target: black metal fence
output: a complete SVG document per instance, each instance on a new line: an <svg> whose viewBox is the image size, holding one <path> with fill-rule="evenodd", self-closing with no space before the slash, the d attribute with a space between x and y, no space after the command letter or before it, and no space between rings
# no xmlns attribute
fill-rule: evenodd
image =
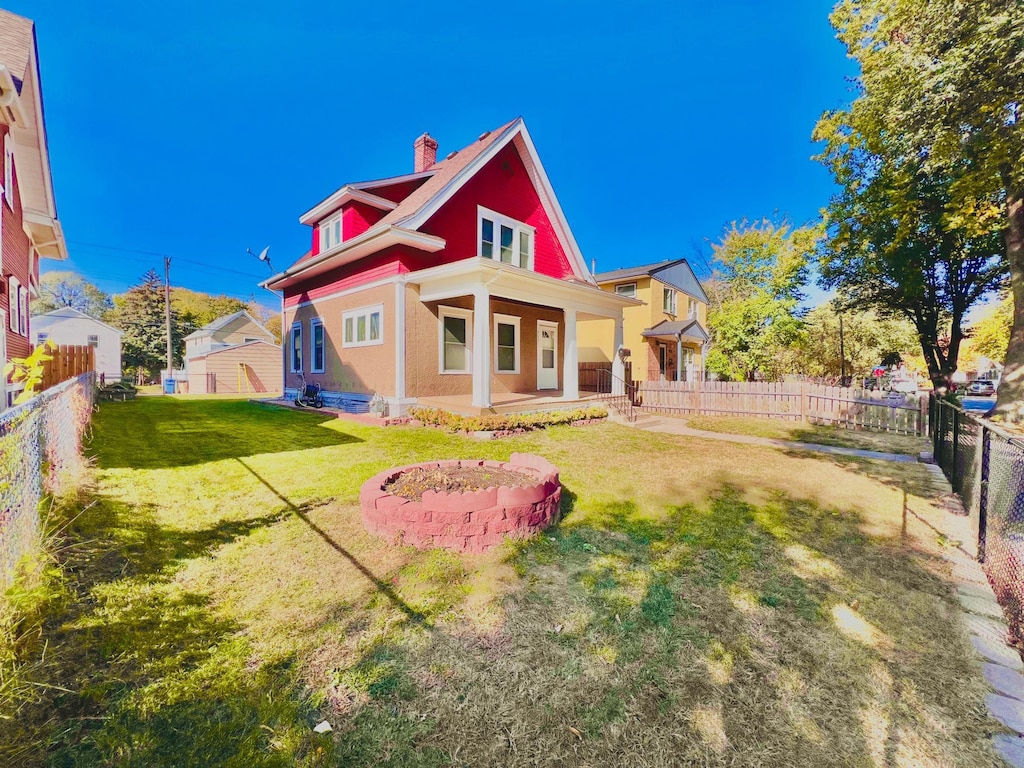
<svg viewBox="0 0 1024 768"><path fill-rule="evenodd" d="M1024 643L1024 441L987 422L980 420L953 404L933 397L930 404L934 458L962 500L977 538L978 559L983 565L999 601L1010 618L1010 632L1016 642Z"/></svg>

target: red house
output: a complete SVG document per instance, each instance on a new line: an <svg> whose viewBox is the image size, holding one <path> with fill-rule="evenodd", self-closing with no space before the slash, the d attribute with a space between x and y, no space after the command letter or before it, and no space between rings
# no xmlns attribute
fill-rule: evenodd
<svg viewBox="0 0 1024 768"><path fill-rule="evenodd" d="M312 250L265 285L282 292L286 392L291 396L303 381L321 383L327 403L361 411L374 393L382 395L395 415L418 403L466 413L551 407L580 399L578 384L577 323L585 319L614 318L615 346L621 348L623 308L640 302L602 290L595 283L564 216L523 120L518 118L437 162L437 142L426 133L415 141L413 173L346 185L299 217L312 228Z"/></svg>
<svg viewBox="0 0 1024 768"><path fill-rule="evenodd" d="M66 259L66 248L55 205L47 147L35 30L31 20L0 10L0 142L3 150L0 201L0 315L5 330L0 335L0 356L5 361L30 354L31 344L29 304L38 292L40 258ZM0 375L0 411L8 405L20 386L13 386Z"/></svg>

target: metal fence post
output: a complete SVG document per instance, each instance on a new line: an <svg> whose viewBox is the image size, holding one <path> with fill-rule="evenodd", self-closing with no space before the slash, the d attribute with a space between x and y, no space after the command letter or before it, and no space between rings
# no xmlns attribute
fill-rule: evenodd
<svg viewBox="0 0 1024 768"><path fill-rule="evenodd" d="M987 519L989 488L991 443L991 431L983 425L981 438L982 442L981 449L978 529L978 548L977 561L984 563L987 537Z"/></svg>

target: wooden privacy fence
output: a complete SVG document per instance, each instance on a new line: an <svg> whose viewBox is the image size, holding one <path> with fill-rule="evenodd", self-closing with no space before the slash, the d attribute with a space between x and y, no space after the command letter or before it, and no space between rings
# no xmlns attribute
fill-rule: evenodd
<svg viewBox="0 0 1024 768"><path fill-rule="evenodd" d="M611 362L580 362L578 366L578 385L580 391L600 393L609 390L612 367ZM632 362L627 360L624 365L625 382L634 384L632 377Z"/></svg>
<svg viewBox="0 0 1024 768"><path fill-rule="evenodd" d="M682 414L750 416L787 419L834 425L854 429L865 429L915 435L927 435L928 399L917 394L884 393L877 391L800 383L718 382L678 382L648 381L640 383L639 394L642 409L646 411Z"/></svg>
<svg viewBox="0 0 1024 768"><path fill-rule="evenodd" d="M73 377L95 370L95 349L90 346L81 346L61 345L55 350L48 351L52 359L43 363L43 378L40 391L44 391Z"/></svg>

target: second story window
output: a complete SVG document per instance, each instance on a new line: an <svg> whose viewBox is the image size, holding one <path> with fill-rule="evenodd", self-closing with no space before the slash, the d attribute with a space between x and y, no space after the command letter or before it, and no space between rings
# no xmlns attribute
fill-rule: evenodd
<svg viewBox="0 0 1024 768"><path fill-rule="evenodd" d="M320 253L324 252L338 245L342 240L342 213L340 211L321 222L319 226L319 235Z"/></svg>
<svg viewBox="0 0 1024 768"><path fill-rule="evenodd" d="M89 347L98 348L99 344L99 339L98 335L87 335L87 343Z"/></svg>
<svg viewBox="0 0 1024 768"><path fill-rule="evenodd" d="M533 269L533 254L535 230L528 225L479 206L478 211L478 256L513 265L525 269Z"/></svg>
<svg viewBox="0 0 1024 768"><path fill-rule="evenodd" d="M693 299L688 299L688 318L692 320L698 319L698 302Z"/></svg>
<svg viewBox="0 0 1024 768"><path fill-rule="evenodd" d="M631 298L636 298L637 291L637 287L635 282L627 283L615 285L615 292L619 295Z"/></svg>
<svg viewBox="0 0 1024 768"><path fill-rule="evenodd" d="M676 294L674 290L666 287L663 290L663 309L666 314L672 315L676 315Z"/></svg>
<svg viewBox="0 0 1024 768"><path fill-rule="evenodd" d="M9 207L13 210L14 206L14 140L12 136L8 134L5 138L4 145L4 165L3 188L3 195Z"/></svg>

